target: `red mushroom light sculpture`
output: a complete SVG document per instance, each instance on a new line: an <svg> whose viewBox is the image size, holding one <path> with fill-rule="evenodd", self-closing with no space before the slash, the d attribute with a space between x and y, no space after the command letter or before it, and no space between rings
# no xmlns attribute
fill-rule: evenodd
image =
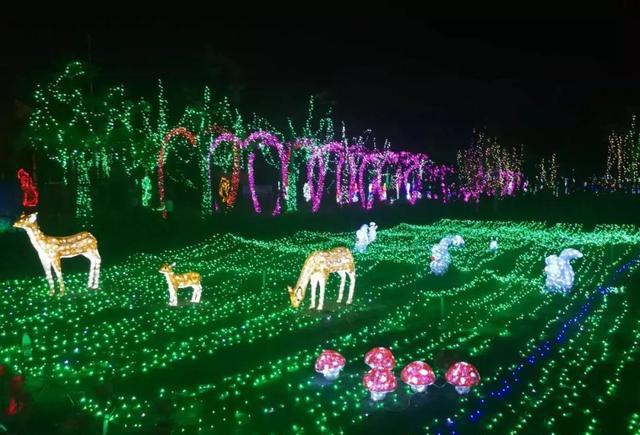
<svg viewBox="0 0 640 435"><path fill-rule="evenodd" d="M470 387L479 383L480 379L480 376L477 370L472 364L465 362L457 362L450 366L445 376L447 382L454 386L456 390L459 394L466 394L470 391Z"/></svg>
<svg viewBox="0 0 640 435"><path fill-rule="evenodd" d="M418 393L426 391L427 387L435 382L435 375L431 367L427 363L420 361L415 361L405 366L401 373L401 380L410 386L412 391Z"/></svg>
<svg viewBox="0 0 640 435"><path fill-rule="evenodd" d="M338 352L331 350L323 350L319 357L316 359L315 368L316 372L322 373L327 380L335 380L346 363L345 358Z"/></svg>
<svg viewBox="0 0 640 435"><path fill-rule="evenodd" d="M384 399L386 394L395 390L397 384L395 376L391 370L383 369L372 369L363 376L363 385L370 391L372 401L378 401Z"/></svg>
<svg viewBox="0 0 640 435"><path fill-rule="evenodd" d="M392 353L389 349L382 347L377 347L370 350L365 356L365 363L373 369L383 369L390 370L395 367L395 359Z"/></svg>

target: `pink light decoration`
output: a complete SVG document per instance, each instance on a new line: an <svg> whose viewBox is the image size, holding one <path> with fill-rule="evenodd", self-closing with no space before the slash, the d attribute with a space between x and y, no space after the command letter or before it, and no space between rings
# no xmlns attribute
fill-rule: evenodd
<svg viewBox="0 0 640 435"><path fill-rule="evenodd" d="M330 380L334 380L338 377L340 372L346 364L345 358L339 353L332 350L323 350L321 354L316 361L315 366L315 371L323 374L326 379Z"/></svg>
<svg viewBox="0 0 640 435"><path fill-rule="evenodd" d="M370 350L365 356L365 363L370 367L374 369L383 369L390 370L395 367L395 359L391 351L384 347L377 347Z"/></svg>
<svg viewBox="0 0 640 435"><path fill-rule="evenodd" d="M34 183L32 178L28 172L21 168L17 172L17 177L20 183L23 196L22 203L23 207L33 208L37 206L39 199L39 193L35 184Z"/></svg>
<svg viewBox="0 0 640 435"><path fill-rule="evenodd" d="M427 387L435 382L435 375L431 367L427 363L420 361L415 361L405 366L401 373L401 377L402 381L409 385L414 392L422 392L426 391Z"/></svg>
<svg viewBox="0 0 640 435"><path fill-rule="evenodd" d="M397 385L396 379L392 371L387 369L372 369L363 376L363 385L370 391L372 400L377 401L382 400L390 392L394 391Z"/></svg>
<svg viewBox="0 0 640 435"><path fill-rule="evenodd" d="M289 154L282 143L278 140L276 136L266 131L256 131L250 135L243 141L231 133L224 133L212 141L207 158L209 181L211 186L211 166L210 162L211 156L215 149L223 142L231 142L239 149L247 149L253 142L257 142L259 146L268 146L276 149L280 162L280 172L281 174L280 187L272 214L277 215L281 212L282 202L286 201L286 193L288 186L288 162ZM261 213L262 209L257 196L255 180L254 166L256 155L253 149L248 156L248 173L250 192L255 213ZM232 188L237 193L237 186L234 187L232 181ZM236 169L234 164L234 174Z"/></svg>
<svg viewBox="0 0 640 435"><path fill-rule="evenodd" d="M470 391L470 387L474 386L480 382L480 376L478 371L472 364L465 362L457 362L450 366L445 375L445 378L449 384L455 386L456 390L459 394L466 394Z"/></svg>
<svg viewBox="0 0 640 435"><path fill-rule="evenodd" d="M288 154L276 136L266 131L258 131L249 135L244 142L244 147L247 148L251 143L255 141L262 145L270 146L276 149L280 162L281 182L279 191L277 196L276 203L273 213L274 216L280 214L281 210L281 201L286 202L286 193L288 186ZM254 207L255 213L261 213L261 207L258 200L255 185L254 171L255 151L251 151L248 158L248 166L249 182L252 200Z"/></svg>
<svg viewBox="0 0 640 435"><path fill-rule="evenodd" d="M173 137L178 136L182 137L188 140L194 148L197 146L196 137L188 130L184 127L178 127L169 131L165 136L158 157L158 187L160 204L162 211L162 216L165 220L167 217L167 212L165 206L164 172L163 168L165 159L166 150L166 146Z"/></svg>

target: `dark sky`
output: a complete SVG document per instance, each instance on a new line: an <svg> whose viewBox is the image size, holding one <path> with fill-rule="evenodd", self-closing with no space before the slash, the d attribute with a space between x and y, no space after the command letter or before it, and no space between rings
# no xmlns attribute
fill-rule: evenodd
<svg viewBox="0 0 640 435"><path fill-rule="evenodd" d="M228 94L247 115L254 111L283 126L286 115L302 119L309 94L318 94L321 107L333 104L337 121L344 121L351 136L371 127L380 143L388 137L395 148L427 151L435 158L451 162L456 149L469 145L472 129L485 127L509 146L522 144L535 155L547 155L557 149L563 167L574 166L582 171L602 171L608 131L616 125L626 126L634 110L640 109L640 23L632 17L637 9L634 2L624 2L618 7L602 11L567 11L553 18L547 13L512 16L466 10L445 15L391 6L350 10L347 6L323 7L320 3L295 10L214 9L210 12L182 12L179 7L167 18L131 13L109 18L97 13L90 19L13 19L2 28L12 45L2 53L2 82L8 89L8 101L16 97L29 102L31 81L73 59L87 60L87 34L92 36L92 62L100 72L95 86L123 83L136 94L153 96L156 79L164 79L170 99L200 95L203 84L210 84L214 92Z"/></svg>

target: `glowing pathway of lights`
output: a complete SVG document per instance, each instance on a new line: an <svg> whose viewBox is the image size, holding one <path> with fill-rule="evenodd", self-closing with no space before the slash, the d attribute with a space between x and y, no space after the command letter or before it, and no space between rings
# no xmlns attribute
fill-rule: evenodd
<svg viewBox="0 0 640 435"><path fill-rule="evenodd" d="M291 308L286 286L294 282L308 253L341 245L353 248L353 233L300 232L271 242L220 234L194 245L154 255L139 253L103 269L98 293L86 289L86 272L66 275L67 297L51 300L39 269L29 279L0 281L0 360L25 372L29 381L69 392L85 411L110 421L109 433L126 433L170 418L179 432L258 432L266 426L275 433L361 432L392 427L400 433L487 433L566 433L568 427L580 433L615 433L639 426L638 399L624 391L634 391L632 367L640 347L640 306L628 286L628 273L638 265L627 263L638 250L640 232L634 226L599 226L587 233L578 225L545 226L541 223L443 221L427 226L401 225L391 229L379 228L376 241L363 253L354 255L358 275L357 296L351 305L335 304L335 293L326 299L324 311ZM361 380L368 369L362 358L374 346L391 348L397 363L393 373L399 380L401 368L413 361L425 361L434 369L436 380L425 395L416 395L402 382L381 401L373 403ZM198 270L204 290L200 304L190 304L182 294L177 307L166 306L166 280L156 271L167 257L181 265L181 270ZM575 284L567 295L542 293L544 257L570 246L585 254L574 266ZM477 367L482 379L466 396L459 396L444 380L445 371L454 361L466 361ZM449 234L462 234L466 248L451 250L451 265L443 277L428 273L432 246ZM347 361L337 380L329 381L313 367L323 349L334 349ZM95 386L110 383L115 394L107 399L94 396ZM34 343L30 355L20 349L21 337L26 330ZM497 253L486 252L492 236L501 240ZM629 266L609 282L610 271L624 264ZM328 288L338 288L339 278L329 277ZM591 292L593 288L607 288L603 294Z"/></svg>
<svg viewBox="0 0 640 435"><path fill-rule="evenodd" d="M508 395L513 393L514 386L521 382L521 378L527 371L531 371L535 365L567 342L569 335L578 333L581 323L592 309L594 304L602 299L611 292L611 287L615 285L626 272L633 269L640 261L640 255L633 259L617 269L609 279L606 285L598 286L575 315L564 322L557 335L553 340L545 340L537 345L534 351L527 355L522 360L509 375L504 378L494 381L498 388L488 393L488 398L479 400L476 409L470 412L467 416L471 421L476 423L480 421L483 415L483 410L489 402L501 399ZM456 418L448 418L444 421L447 433L456 434ZM442 434L439 429L436 434Z"/></svg>

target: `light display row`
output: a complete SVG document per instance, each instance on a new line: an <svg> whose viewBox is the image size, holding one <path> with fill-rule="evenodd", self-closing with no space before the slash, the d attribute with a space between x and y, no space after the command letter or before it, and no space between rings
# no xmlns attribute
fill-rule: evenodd
<svg viewBox="0 0 640 435"><path fill-rule="evenodd" d="M358 431L393 427L402 432L447 433L469 431L564 433L569 428L582 432L623 431L635 421L628 412L617 423L606 416L634 395L628 394L640 343L639 309L628 288L640 235L635 226L601 225L587 232L577 225L444 220L429 226L402 225L377 231L377 241L353 259L358 275L358 295L349 306L326 300L323 311L292 310L286 289L310 252L353 245L353 233L302 232L270 241L247 239L227 234L159 254L137 254L102 269L100 292L87 292L85 272L65 275L66 291L75 297L62 300L48 298L42 277L1 281L0 355L4 363L20 368L28 379L82 392L81 407L125 432L170 418L181 431L258 432L266 425L277 433ZM445 373L456 362L471 361L483 378L467 395L458 395L449 383L434 382L426 395L415 395L410 388L397 388L382 401L372 402L361 378L371 369L361 360L373 343L393 350L396 367L406 367L417 361L429 361L434 372ZM166 307L167 281L156 271L167 257L188 270L198 270L206 294L200 303ZM544 259L570 245L584 255L571 266L575 269L573 290L565 294L545 293ZM463 234L465 248L450 249L451 262L445 276L433 276L426 271L431 246L447 234ZM324 349L337 349L346 361L338 378L330 382L310 370ZM31 353L24 352L20 344L25 330L31 338ZM97 385L108 385L114 394L102 397L94 394ZM501 242L499 251L487 252L487 244L493 237ZM329 276L327 286L339 286L338 277Z"/></svg>

